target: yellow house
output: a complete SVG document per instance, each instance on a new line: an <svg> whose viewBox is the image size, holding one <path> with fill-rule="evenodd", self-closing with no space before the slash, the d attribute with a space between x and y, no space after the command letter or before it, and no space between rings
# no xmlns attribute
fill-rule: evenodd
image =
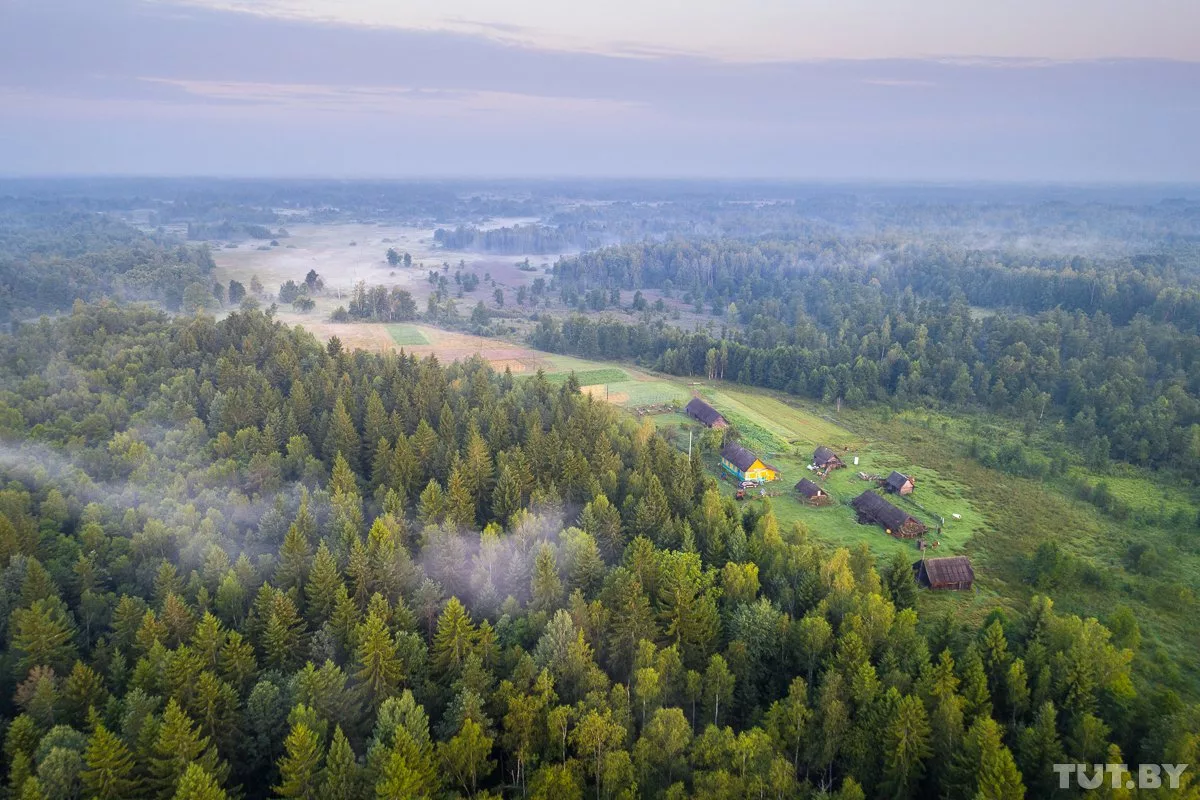
<svg viewBox="0 0 1200 800"><path fill-rule="evenodd" d="M773 481L780 477L780 472L777 468L762 461L750 451L736 443L730 442L722 448L722 467L742 481Z"/></svg>

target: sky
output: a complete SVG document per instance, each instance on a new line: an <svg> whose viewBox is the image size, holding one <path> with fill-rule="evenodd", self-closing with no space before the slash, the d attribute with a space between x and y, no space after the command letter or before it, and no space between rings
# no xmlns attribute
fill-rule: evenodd
<svg viewBox="0 0 1200 800"><path fill-rule="evenodd" d="M1200 4L1192 0L744 0L309 0L0 0L0 175L114 174L372 177L479 176L749 177L901 181L1200 182Z"/></svg>

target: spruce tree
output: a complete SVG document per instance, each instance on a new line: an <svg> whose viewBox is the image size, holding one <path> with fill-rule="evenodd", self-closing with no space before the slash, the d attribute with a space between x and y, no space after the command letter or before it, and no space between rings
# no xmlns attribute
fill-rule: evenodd
<svg viewBox="0 0 1200 800"><path fill-rule="evenodd" d="M203 736L175 699L171 698L168 702L152 750L150 766L151 784L157 797L171 798L190 764L198 765L218 786L224 783L229 771L228 765L221 759L207 737Z"/></svg>
<svg viewBox="0 0 1200 800"><path fill-rule="evenodd" d="M330 420L328 432L325 438L325 454L328 461L333 462L337 456L341 455L352 470L356 470L360 462L361 442L352 418L347 411L340 394L336 399Z"/></svg>
<svg viewBox="0 0 1200 800"><path fill-rule="evenodd" d="M356 800L360 797L362 780L361 770L350 744L342 730L341 726L337 726L334 731L322 774L320 784L320 797L324 800Z"/></svg>
<svg viewBox="0 0 1200 800"><path fill-rule="evenodd" d="M279 762L280 782L273 788L276 798L300 798L304 800L316 800L321 796L318 778L321 770L322 755L320 738L304 722L298 722L293 725L285 742L285 752Z"/></svg>
<svg viewBox="0 0 1200 800"><path fill-rule="evenodd" d="M179 782L177 791L171 796L171 800L229 800L228 794L222 789L218 780L198 763L188 765Z"/></svg>
<svg viewBox="0 0 1200 800"><path fill-rule="evenodd" d="M81 776L83 784L91 796L99 800L117 800L138 795L141 790L132 754L120 738L108 730L97 720L90 736L84 758L86 767Z"/></svg>
<svg viewBox="0 0 1200 800"><path fill-rule="evenodd" d="M400 683L405 677L403 664L397 655L395 642L384 621L373 612L359 625L355 637L358 642L354 656L354 676L362 691L364 701L370 709L375 710L387 699L397 693Z"/></svg>

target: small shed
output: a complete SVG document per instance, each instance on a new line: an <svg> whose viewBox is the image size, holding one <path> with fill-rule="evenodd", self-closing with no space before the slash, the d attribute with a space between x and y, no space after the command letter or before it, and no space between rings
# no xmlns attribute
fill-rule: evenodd
<svg viewBox="0 0 1200 800"><path fill-rule="evenodd" d="M919 586L937 590L969 590L973 587L974 571L967 556L955 556L939 558L924 558L913 565L914 576Z"/></svg>
<svg viewBox="0 0 1200 800"><path fill-rule="evenodd" d="M831 448L824 446L818 446L814 452L813 459L813 464L820 470L826 471L839 468L845 467L845 465Z"/></svg>
<svg viewBox="0 0 1200 800"><path fill-rule="evenodd" d="M777 468L762 461L754 453L734 442L729 442L722 448L722 467L742 481L772 481L777 479L781 473Z"/></svg>
<svg viewBox="0 0 1200 800"><path fill-rule="evenodd" d="M700 422L709 428L722 429L728 427L729 423L717 410L699 397L693 397L686 405L685 412L688 416Z"/></svg>
<svg viewBox="0 0 1200 800"><path fill-rule="evenodd" d="M888 502L881 496L871 491L865 491L850 503L856 509L859 524L879 524L888 534L898 538L914 538L926 532L928 527L911 515Z"/></svg>
<svg viewBox="0 0 1200 800"><path fill-rule="evenodd" d="M884 482L884 488L889 492L901 495L907 495L912 493L915 488L915 483L910 477L893 470Z"/></svg>
<svg viewBox="0 0 1200 800"><path fill-rule="evenodd" d="M831 503L831 498L827 492L814 482L806 478L804 478L795 485L795 489L800 496L809 504L815 506L822 506Z"/></svg>

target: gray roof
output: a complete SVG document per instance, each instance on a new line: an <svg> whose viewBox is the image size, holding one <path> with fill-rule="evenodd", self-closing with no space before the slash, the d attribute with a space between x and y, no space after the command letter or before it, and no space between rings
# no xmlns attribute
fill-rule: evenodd
<svg viewBox="0 0 1200 800"><path fill-rule="evenodd" d="M795 490L809 498L820 496L824 494L824 490L816 483L806 478L804 478L795 485Z"/></svg>
<svg viewBox="0 0 1200 800"><path fill-rule="evenodd" d="M727 422L723 416L714 408L706 402L698 397L693 397L687 404L684 411L691 416L710 426L719 422Z"/></svg>
<svg viewBox="0 0 1200 800"><path fill-rule="evenodd" d="M909 477L897 471L892 471L886 480L886 485L892 489L898 491L903 487L903 485L911 480Z"/></svg>
<svg viewBox="0 0 1200 800"><path fill-rule="evenodd" d="M826 446L820 446L815 449L813 459L813 463L819 466L834 460L840 460L832 449Z"/></svg>
<svg viewBox="0 0 1200 800"><path fill-rule="evenodd" d="M850 503L858 511L869 517L890 530L898 531L910 520L917 521L914 517L893 505L874 492L865 491Z"/></svg>
<svg viewBox="0 0 1200 800"><path fill-rule="evenodd" d="M966 556L953 556L955 557L932 558L924 559L923 564L925 573L931 585L938 585L973 582L974 578L974 572L969 560Z"/></svg>
<svg viewBox="0 0 1200 800"><path fill-rule="evenodd" d="M758 458L754 453L734 442L729 442L722 449L722 457L730 462L743 471L751 467Z"/></svg>

